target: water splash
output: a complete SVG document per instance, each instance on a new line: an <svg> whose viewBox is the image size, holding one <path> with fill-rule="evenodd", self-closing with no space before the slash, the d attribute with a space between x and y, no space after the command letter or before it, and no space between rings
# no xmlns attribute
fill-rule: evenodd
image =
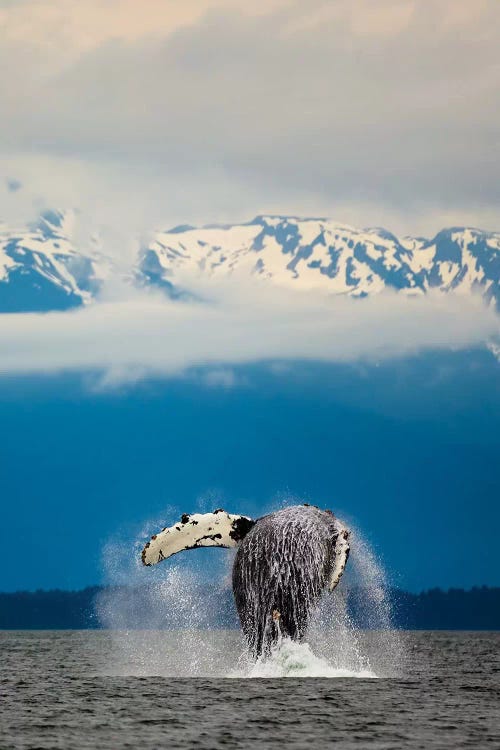
<svg viewBox="0 0 500 750"><path fill-rule="evenodd" d="M136 546L125 540L114 544L113 554L107 553L107 577L111 586L103 592L96 606L101 623L110 630L111 649L105 672L119 675L206 677L352 677L369 678L401 675L404 669L404 644L400 633L393 628L391 606L386 576L382 565L360 532L351 526L351 554L346 574L333 594L324 596L311 621L305 641L300 643L281 637L269 656L255 662L249 658L241 633L237 630L217 629L221 622L236 623L228 574L234 557L221 551L202 553L211 565L211 554L217 556L212 584L202 586L199 581L206 580L206 566L200 566L198 552L191 553L174 564L170 561L152 575L139 564L137 552L145 535L141 533Z"/></svg>
<svg viewBox="0 0 500 750"><path fill-rule="evenodd" d="M402 634L393 626L394 618L387 576L382 563L359 530L349 522L351 547L349 562L342 581L332 594L323 598L308 629L308 641L316 654L327 660L335 669L351 671L355 673L370 672L382 677L394 677L404 673L405 651Z"/></svg>
<svg viewBox="0 0 500 750"><path fill-rule="evenodd" d="M336 667L327 659L317 656L307 642L299 643L286 638L274 649L269 658L260 659L245 670L234 675L238 677L242 676L254 678L303 677L343 678L347 677L364 678L377 678L376 674L368 668L362 669L349 669L345 667Z"/></svg>
<svg viewBox="0 0 500 750"><path fill-rule="evenodd" d="M96 603L96 607L101 623L110 630L111 646L107 671L114 674L144 676L152 675L177 676L220 676L221 650L228 652L221 636L225 631L213 631L210 626L217 617L217 601L211 605L198 584L197 574L195 570L179 565L171 565L156 582L141 585L109 587L103 591Z"/></svg>
<svg viewBox="0 0 500 750"><path fill-rule="evenodd" d="M234 674L228 676L255 678L306 677L340 678L339 677L374 678L378 676L368 668L362 668L358 665L351 668L344 666L336 666L330 661L317 655L313 652L309 643L294 641L283 635L278 621L276 625L278 632L278 638L276 643L272 648L269 656L262 656L255 662L249 659L248 654L244 654L240 661L239 668Z"/></svg>

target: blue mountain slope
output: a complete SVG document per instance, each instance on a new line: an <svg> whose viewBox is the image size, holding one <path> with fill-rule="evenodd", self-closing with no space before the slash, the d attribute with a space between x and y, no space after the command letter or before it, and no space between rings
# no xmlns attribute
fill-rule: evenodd
<svg viewBox="0 0 500 750"><path fill-rule="evenodd" d="M0 379L0 470L3 504L0 532L0 590L45 587L75 588L104 580L102 549L112 541L108 562L125 583L133 562L135 540L187 511L222 507L256 516L293 497L332 508L365 533L389 567L394 584L414 589L482 584L498 585L500 573L497 546L499 515L500 394L497 363L486 351L449 354L436 353L374 366L298 365L283 377L258 367L242 368L241 376L250 386L225 390L201 386L195 381L150 382L113 393L93 393L77 378ZM212 575L224 575L225 555L210 550L175 560L176 565L190 565L200 559Z"/></svg>

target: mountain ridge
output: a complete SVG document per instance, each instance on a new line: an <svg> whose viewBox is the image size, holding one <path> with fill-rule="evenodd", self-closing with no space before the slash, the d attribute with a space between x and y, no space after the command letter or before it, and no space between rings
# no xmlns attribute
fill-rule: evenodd
<svg viewBox="0 0 500 750"><path fill-rule="evenodd" d="M81 252L70 238L75 215L74 211L47 211L24 229L16 230L0 227L0 313L41 312L72 309L90 303L95 299L109 275L112 265L110 260L96 251Z"/></svg>
<svg viewBox="0 0 500 750"><path fill-rule="evenodd" d="M465 295L480 293L487 304L500 308L500 233L455 226L442 229L433 238L398 236L383 227L356 228L331 219L261 214L247 222L236 224L209 224L198 228L187 224L153 232L149 241L139 248L136 259L126 273L98 249L97 239L84 250L72 237L76 211L46 211L32 224L21 231L0 227L0 312L39 312L69 309L93 303L108 281L114 277L143 289L157 288L174 298L183 297L185 278L191 276L199 278L248 277L284 287L360 298L380 293L387 289L406 295L424 295L433 289Z"/></svg>

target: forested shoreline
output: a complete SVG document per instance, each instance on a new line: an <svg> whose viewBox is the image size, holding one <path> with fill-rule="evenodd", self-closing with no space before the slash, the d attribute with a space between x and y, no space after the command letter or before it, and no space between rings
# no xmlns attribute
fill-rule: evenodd
<svg viewBox="0 0 500 750"><path fill-rule="evenodd" d="M186 611L174 612L170 601L167 606L159 600L152 589L145 588L92 586L78 591L52 590L24 591L0 594L0 629L92 629L123 626L134 628L162 627L169 628L187 627ZM390 588L386 596L392 615L392 622L396 627L405 629L484 630L500 630L500 587L475 587L469 590L457 589L431 589L418 594ZM194 594L203 605L203 617L196 620L195 627L226 628L239 627L230 589L205 588ZM349 612L353 621L362 628L379 627L378 623L373 621L362 590L354 589L346 593ZM120 617L115 617L115 609Z"/></svg>

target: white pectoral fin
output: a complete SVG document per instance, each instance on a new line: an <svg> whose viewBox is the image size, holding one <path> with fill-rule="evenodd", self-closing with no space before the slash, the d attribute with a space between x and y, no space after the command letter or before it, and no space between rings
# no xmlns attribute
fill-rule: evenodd
<svg viewBox="0 0 500 750"><path fill-rule="evenodd" d="M150 541L146 544L142 552L142 561L144 565L149 566L156 564L180 551L202 547L235 547L248 532L255 522L251 519L245 516L230 514L221 509L212 513L200 514L184 514L179 522L152 536Z"/></svg>
<svg viewBox="0 0 500 750"><path fill-rule="evenodd" d="M349 532L339 520L335 518L335 521L338 531L335 550L335 559L333 569L329 581L328 588L330 592L336 587L345 569L349 554L350 548L349 541Z"/></svg>

